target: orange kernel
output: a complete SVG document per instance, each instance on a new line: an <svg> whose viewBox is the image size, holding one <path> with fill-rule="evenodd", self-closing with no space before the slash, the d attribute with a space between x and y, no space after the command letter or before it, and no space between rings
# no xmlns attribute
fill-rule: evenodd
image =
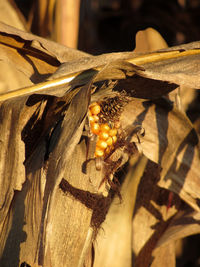
<svg viewBox="0 0 200 267"><path fill-rule="evenodd" d="M91 126L91 132L97 135L99 133L100 127L98 123L92 123Z"/></svg>
<svg viewBox="0 0 200 267"><path fill-rule="evenodd" d="M113 144L113 140L112 137L109 137L106 141L107 145L110 146Z"/></svg>
<svg viewBox="0 0 200 267"><path fill-rule="evenodd" d="M103 140L107 140L109 136L110 135L106 132L104 132L100 131L99 136L99 138Z"/></svg>
<svg viewBox="0 0 200 267"><path fill-rule="evenodd" d="M116 143L117 139L117 136L112 136L113 143Z"/></svg>
<svg viewBox="0 0 200 267"><path fill-rule="evenodd" d="M87 117L89 118L89 120L90 124L95 122L94 117L92 116Z"/></svg>
<svg viewBox="0 0 200 267"><path fill-rule="evenodd" d="M103 157L104 155L104 151L102 149L96 148L95 155L95 157Z"/></svg>
<svg viewBox="0 0 200 267"><path fill-rule="evenodd" d="M110 136L116 136L117 134L117 129L113 128L114 129L110 129L108 133L109 133Z"/></svg>
<svg viewBox="0 0 200 267"><path fill-rule="evenodd" d="M92 116L95 122L99 121L99 117L96 115L94 115Z"/></svg>
<svg viewBox="0 0 200 267"><path fill-rule="evenodd" d="M103 132L108 132L110 130L110 126L109 128L108 124L101 124L100 126L100 130Z"/></svg>
<svg viewBox="0 0 200 267"><path fill-rule="evenodd" d="M97 103L93 103L95 104L90 106L90 110L93 115L96 115L100 113L101 109L100 105Z"/></svg>
<svg viewBox="0 0 200 267"><path fill-rule="evenodd" d="M102 149L106 149L108 145L107 142L103 141L104 140L99 139L96 144L96 147L98 147Z"/></svg>

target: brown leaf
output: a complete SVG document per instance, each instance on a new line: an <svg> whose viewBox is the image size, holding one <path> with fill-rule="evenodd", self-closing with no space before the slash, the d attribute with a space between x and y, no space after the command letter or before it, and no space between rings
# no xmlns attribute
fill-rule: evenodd
<svg viewBox="0 0 200 267"><path fill-rule="evenodd" d="M24 262L32 266L51 266L64 265L81 266L90 252L92 239L96 233L94 229L99 227L105 217L110 201L106 184L99 189L102 179L107 177L111 179L120 166L125 163L133 152L130 142L135 142L147 158L155 162L154 170L158 169L151 186L145 188L146 178L142 188L155 194L155 198L149 197L147 203L137 201L133 225L134 232L133 251L137 257L135 262L143 266L150 263L153 250L170 223L176 209L170 209L170 213L165 219L166 201L160 206L158 201L163 190L156 183L175 192L192 207L198 210L199 186L199 172L198 137L192 125L185 115L174 107L170 101L160 97L174 89L180 84L190 84L192 70L198 76L199 43L192 44L147 54L120 53L97 56L89 56L82 53L73 51L46 40L1 24L0 29L1 51L0 56L3 60L14 63L18 63L17 68L25 73L34 83L43 82L30 87L20 89L1 96L3 101L1 108L2 118L1 141L4 146L2 150L1 171L6 181L0 184L3 193L0 198L2 217L1 225L2 233L0 240L1 246L2 262L10 266L18 265ZM91 150L88 162L87 159L87 133L83 132L90 99L92 92L92 101L107 101L111 97L117 96L119 101L123 101L122 109L116 115L122 125L121 135L110 158L110 163L105 159L102 163L105 167L98 171L92 158L94 154ZM126 196L126 187L124 199L127 205L124 212L124 224L120 224L120 212L110 220L116 230L112 235L112 243L118 230L123 231L126 224L128 230L123 236L123 244L119 242L121 235L117 236L119 246L125 246L129 252L127 263L131 264L131 242L126 243L126 236L130 238L131 224L131 217L135 202L136 192L131 202L131 192ZM118 263L126 261L127 252L123 250ZM199 88L199 78L191 84ZM91 149L95 150L95 140L93 140ZM151 102L140 98L157 99ZM136 235L140 231L144 233L142 237ZM151 169L147 167L143 177ZM118 159L120 164L113 168ZM22 190L15 194L13 190ZM37 92L42 95L32 95ZM56 97L57 93L63 97ZM48 76L50 80L44 81ZM32 96L27 100L27 95ZM149 209L152 213L149 217ZM155 225L155 231L151 228Z"/></svg>
<svg viewBox="0 0 200 267"><path fill-rule="evenodd" d="M83 56L86 53L79 52L75 50L71 49L34 35L29 33L24 32L2 23L0 23L0 57L3 61L7 62L12 65L17 69L24 73L33 83L40 82L45 79L57 69L61 62L69 60Z"/></svg>
<svg viewBox="0 0 200 267"><path fill-rule="evenodd" d="M156 251L153 255L153 260L151 266L152 267L156 267L161 266L166 267L170 266L172 267L176 267L176 260L175 249L175 245L172 241L171 243L165 246L164 246Z"/></svg>
<svg viewBox="0 0 200 267"><path fill-rule="evenodd" d="M40 51L42 51L51 56L57 58L58 61L61 62L69 61L76 58L80 58L87 55L86 53L73 49L67 47L56 43L52 41L45 39L30 33L26 32L20 30L5 24L1 22L0 27L0 32L7 37L5 37L5 43L9 43L9 39L14 39L18 36L20 38L14 41L12 40L16 47L21 48L19 47L23 47L23 41L28 41L26 45L30 44L30 51L32 47ZM20 40L21 39L22 43L20 45Z"/></svg>
<svg viewBox="0 0 200 267"><path fill-rule="evenodd" d="M122 127L124 128L132 126L132 130L139 125L145 130L145 136L141 140L141 145L143 152L148 158L162 166L160 185L173 191L180 195L185 201L195 209L200 210L196 201L200 196L199 193L199 172L198 168L199 164L198 143L198 137L192 125L185 115L180 111L173 107L170 103L163 99L162 101L157 101L156 103L139 100L133 100L125 107L121 117ZM127 129L130 135L131 133L131 129Z"/></svg>
<svg viewBox="0 0 200 267"><path fill-rule="evenodd" d="M28 220L25 229L28 234L26 241L22 247L20 256L21 262L25 261L33 264L36 258L44 266L48 266L49 262L56 264L59 253L64 253L63 262L67 262L71 260L71 255L65 254L63 245L59 247L52 253L49 252L50 247L55 245L62 238L66 245L71 240L75 240L75 234L77 237L77 229L83 226L85 230L82 229L83 237L83 244L85 236L84 232L88 230L90 221L91 211L83 207L81 203L73 200L69 197L64 196L58 186L65 176L69 182L80 182L81 166L83 154L79 159L80 151L76 157L75 147L79 140L82 133L82 128L84 124L83 120L87 110L89 98L88 97L88 86L79 92L73 99L66 113L62 124L58 123L50 140L49 147L51 154L46 167L42 170L40 165L42 160L38 160L39 167L34 163L39 156L45 158L44 142L37 146L37 150L31 156L27 164L27 172L31 183L24 203L33 203L33 205L25 205L25 212L28 216ZM82 246L76 247L73 242L70 250L72 254L80 253ZM62 229L64 225L74 229L69 237L69 231L64 237ZM54 238L48 230L49 226L62 236L56 234ZM66 206L62 207L64 199L69 200L68 204L69 212L66 212ZM46 184L42 193L40 183L46 179ZM30 235L33 223L35 228L34 236ZM36 221L33 222L29 214L35 214ZM71 205L76 206L74 215L71 212ZM31 248L32 252L27 250L27 246L29 247L34 242L35 246ZM70 168L74 159L80 162L73 163L76 168ZM37 201L44 195L42 205ZM74 224L75 221L82 223L76 228ZM83 208L86 212L85 221L83 220ZM38 200L34 198L37 194L41 197ZM82 220L74 217L74 216L81 216ZM77 213L77 209L81 209L81 213ZM70 158L73 151L74 158ZM79 241L82 239L79 235ZM59 223L63 220L63 224ZM51 237L49 240L49 233ZM73 253L73 246L75 250ZM41 153L43 150L43 156ZM77 110L78 103L79 105Z"/></svg>
<svg viewBox="0 0 200 267"><path fill-rule="evenodd" d="M147 29L140 31L139 30L136 34L135 40L136 38L136 46L134 50L134 52L138 53L139 52L147 52L154 51L160 49L169 47L167 45L167 44L160 34L159 32L152 28L147 28Z"/></svg>
<svg viewBox="0 0 200 267"><path fill-rule="evenodd" d="M25 29L26 31L25 25L25 21L22 15L16 7L16 6L12 0L12 3L8 1L4 0L2 0L0 4L0 10L1 22L5 23L9 25L24 31Z"/></svg>
<svg viewBox="0 0 200 267"><path fill-rule="evenodd" d="M83 227L83 239L79 248L75 245L77 241L71 245L71 253L80 255L82 249L84 244L91 218L92 212L86 207L78 201L72 200L71 196L65 196L58 186L62 178L65 177L73 183L80 183L83 190L90 185L89 178L92 173L90 169L86 176L82 171L82 164L85 160L86 156L86 152L82 154L82 149L85 149L85 143L83 139L80 145L76 148L78 152L76 157L72 158L70 157L80 139L89 102L89 86L87 86L77 93L66 111L61 109L60 119L58 113L55 118L50 107L51 99L45 98L33 104L33 100L28 102L29 106L25 106L26 99L19 99L15 106L11 100L9 103L15 111L14 113L9 105L7 110L5 104L2 107L7 113L12 115L14 123L10 124L12 120L5 117L1 134L8 136L7 140L4 135L1 140L5 140L5 149L9 142L14 149L9 149L9 156L2 150L3 157L1 163L8 167L0 169L8 182L3 184L1 199L2 207L1 226L3 229L1 237L1 241L3 253L2 264L13 265L18 261L22 262L26 262L34 266L38 266L38 261L43 263L43 252L49 249L49 245L53 244L58 242L57 237L64 239L67 245L76 236L80 242L80 236L76 233ZM57 246L58 250L54 250L53 254L48 254L44 259L44 266L49 266L49 262L57 262L60 253L64 253L65 257L63 261L71 261L71 255L65 253L65 246ZM45 130L43 118L46 112L52 114L52 122ZM62 229L65 222L69 223L67 227L75 229L70 237L66 231L66 237L62 233ZM31 129L35 135L38 129L43 129L38 136L38 138L31 142L27 133L31 134ZM25 164L24 169L25 151L24 144L21 140L21 132L23 132L26 149L29 149L29 157ZM55 238L52 238L52 233L45 230L53 225L53 229L58 229L61 235L60 237L55 232ZM19 194L15 195L16 201L16 206L12 203L14 190L22 190ZM53 128L55 128L49 141L48 150L47 147L46 138ZM66 206L63 206L63 201L69 199L68 207L70 212L66 213ZM102 172L97 172L99 179L98 186L102 178ZM96 173L94 161L90 163L92 169ZM24 242L20 249L20 253L16 254L19 250L20 239ZM74 220L82 223L74 228ZM5 164L7 160L11 161L12 168ZM27 128L24 133L23 127L31 117L31 119L26 126ZM51 152L49 160L45 162L45 157ZM60 104L65 105L65 101L58 99ZM74 163L77 168L70 168ZM19 242L14 242L16 235ZM8 257L13 250L13 257ZM77 209L71 208L72 204L74 208L77 203ZM47 233L50 233L50 244L48 240L49 237ZM27 179L25 183L25 167ZM82 217L80 219L75 218L77 215ZM59 212L54 208L59 206ZM85 210L85 220L83 220L84 214L83 210ZM65 116L62 123L63 111ZM10 227L12 230L8 237ZM59 224L62 219L64 224ZM78 261L79 257L73 256ZM82 211L77 213L78 208ZM72 215L70 211L76 212ZM12 133L9 137L7 133ZM13 213L8 212L13 209ZM23 113L15 112L18 110ZM55 221L52 219L55 215ZM83 180L80 179L82 174ZM86 181L85 188L83 186ZM73 253L73 246L75 250Z"/></svg>
<svg viewBox="0 0 200 267"><path fill-rule="evenodd" d="M159 249L159 248L179 239L192 235L197 234L200 232L200 224L199 226L200 215L198 212L189 210L190 211L182 211L178 212L174 218L171 221L167 229L161 238L158 242L155 250Z"/></svg>
<svg viewBox="0 0 200 267"><path fill-rule="evenodd" d="M10 57L10 61L15 62L14 60L18 58L18 63L17 67L28 75L32 81L37 82L47 77L56 70L60 63L67 60L67 62L62 65L51 78L52 82L45 88L58 87L58 83L53 83L53 80L58 79L60 84L69 84L72 80L83 72L91 69L100 70L113 61L119 60L124 60L143 67L145 71L137 72L137 75L147 78L162 81L164 86L161 90L158 90L153 94L155 99L157 91L157 97L166 93L175 88L174 84L181 85L188 85L197 88L199 87L198 75L199 67L198 61L199 51L199 44L198 42L188 45L184 45L152 53L141 55L130 53L118 53L96 56L87 56L78 52L71 53L72 51L56 44L33 35L16 30L11 27L2 24L1 36L2 48L2 58L7 61ZM82 85L88 82L93 77L94 73L89 71L87 75L88 78L79 78L78 85L76 81L75 86ZM47 82L37 86L37 91L42 90L50 82ZM119 75L112 76L112 78L119 79L124 79L125 75ZM146 95L146 88L143 93L139 91L139 96L149 97L150 94ZM103 75L101 79L109 79L110 76ZM173 83L171 88L166 82ZM22 55L16 52L16 49L22 53ZM123 70L123 65L117 68ZM22 95L26 92L22 90L21 95ZM71 58L77 59L72 62ZM137 91L135 95L137 98Z"/></svg>
<svg viewBox="0 0 200 267"><path fill-rule="evenodd" d="M184 46L182 47L183 51L181 53L181 50L178 56L177 54L177 57L171 59L167 59L163 61L154 62L145 64L144 66L146 70L146 76L150 78L155 79L171 82L180 85L198 89L200 88L200 81L199 77L200 71L200 66L199 61L200 57L199 53L191 53L190 55L190 50L186 51L184 51ZM198 49L194 52L199 52L199 48L195 48ZM197 42L197 47L199 47L198 44Z"/></svg>
<svg viewBox="0 0 200 267"><path fill-rule="evenodd" d="M116 196L110 208L105 221L102 226L103 230L104 231L100 231L95 244L95 259L94 266L97 267L104 265L107 266L132 266L132 245L131 243L132 227L131 223L132 219L132 215L135 205L136 197L137 193L138 185L142 176L147 163L147 159L143 156L138 161L136 165L131 167L129 172L127 175L121 191L122 198L122 202L119 204L119 198Z"/></svg>
<svg viewBox="0 0 200 267"><path fill-rule="evenodd" d="M12 222L13 217L12 210L13 203L13 199L16 194L15 192L22 190L22 186L25 181L26 177L25 168L23 164L25 157L25 147L23 142L21 139L21 133L23 128L27 122L34 111L36 107L28 110L25 104L27 99L25 97L19 101L8 101L1 104L1 129L0 133L1 147L0 153L1 171L1 177L0 187L1 192L0 201L1 210L0 208L1 223L0 221L1 238L0 243L2 244L1 249L1 255L5 245L7 245L9 241L8 234L11 228L13 221Z"/></svg>
<svg viewBox="0 0 200 267"><path fill-rule="evenodd" d="M159 179L160 169L155 163L149 161L146 168L143 176L141 180L137 194L137 199L133 217L132 228L132 247L134 255L134 264L137 266L148 266L152 261L152 253L157 243L167 228L170 222L174 215L181 206L181 202L179 198L175 195L171 208L167 210L168 198L168 192L158 187L156 184Z"/></svg>

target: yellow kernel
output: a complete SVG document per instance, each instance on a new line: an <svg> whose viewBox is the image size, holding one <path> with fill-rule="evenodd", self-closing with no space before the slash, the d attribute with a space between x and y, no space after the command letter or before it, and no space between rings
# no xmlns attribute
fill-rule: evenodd
<svg viewBox="0 0 200 267"><path fill-rule="evenodd" d="M107 132L104 132L100 131L99 136L99 138L103 140L107 140L109 136Z"/></svg>
<svg viewBox="0 0 200 267"><path fill-rule="evenodd" d="M96 122L95 121L93 116L89 116L88 119L89 117L89 122L92 123Z"/></svg>
<svg viewBox="0 0 200 267"><path fill-rule="evenodd" d="M94 123L99 121L99 117L96 115L91 116L93 115L89 116L91 115L88 116L89 118L90 123Z"/></svg>
<svg viewBox="0 0 200 267"><path fill-rule="evenodd" d="M99 139L96 144L96 147L98 147L102 149L106 149L108 145L106 142L100 139Z"/></svg>
<svg viewBox="0 0 200 267"><path fill-rule="evenodd" d="M104 151L102 149L96 148L95 155L95 157L103 157L104 155Z"/></svg>
<svg viewBox="0 0 200 267"><path fill-rule="evenodd" d="M91 129L92 133L96 134L97 135L99 133L100 127L98 123L92 123L91 125Z"/></svg>
<svg viewBox="0 0 200 267"><path fill-rule="evenodd" d="M113 139L113 143L115 143L117 141L117 137L115 136L113 136L112 139Z"/></svg>
<svg viewBox="0 0 200 267"><path fill-rule="evenodd" d="M110 126L109 128L108 124L101 124L100 126L100 130L103 132L108 132L110 130Z"/></svg>
<svg viewBox="0 0 200 267"><path fill-rule="evenodd" d="M110 129L108 133L110 136L116 136L117 134L117 129L113 128L114 129Z"/></svg>
<svg viewBox="0 0 200 267"><path fill-rule="evenodd" d="M89 114L87 115L92 116L92 114L89 108L88 113Z"/></svg>
<svg viewBox="0 0 200 267"><path fill-rule="evenodd" d="M110 146L113 144L113 140L112 137L109 137L106 141L107 145Z"/></svg>
<svg viewBox="0 0 200 267"><path fill-rule="evenodd" d="M100 105L96 103L93 104L95 105L90 106L90 110L93 115L96 115L100 113L101 109Z"/></svg>

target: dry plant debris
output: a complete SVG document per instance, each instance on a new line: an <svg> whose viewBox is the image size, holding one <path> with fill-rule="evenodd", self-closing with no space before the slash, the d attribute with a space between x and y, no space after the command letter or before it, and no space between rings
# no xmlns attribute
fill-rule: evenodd
<svg viewBox="0 0 200 267"><path fill-rule="evenodd" d="M171 263L175 254L173 249L174 241L191 234L200 233L199 220L200 179L199 164L199 137L193 125L182 110L167 97L171 91L177 91L178 86L188 86L200 90L200 43L196 42L146 54L128 53L117 53L93 56L71 49L0 23L0 59L6 64L15 68L16 73L20 71L28 84L18 82L17 87L2 90L0 97L1 122L0 126L1 154L0 167L1 174L0 187L0 244L1 266L59 266L92 266L92 248L94 240L94 253L99 242L103 259L99 255L95 259L94 266L102 266L102 261L115 261L114 266L131 266L133 252L135 266L157 266L162 260L160 255L167 255ZM97 141L89 137L88 112L91 112L93 117L98 114L102 124L114 125L116 141L111 151L102 158L102 168L96 168L94 157ZM122 202L117 198L113 198L113 194L119 191L121 180L117 181L116 173L120 170L126 171L124 182L120 191ZM106 225L112 229L110 240L100 242L102 228L107 233ZM100 112L95 114L91 107L92 102L99 103ZM167 212L168 198L168 191L173 192L174 196ZM109 207L108 221L102 225ZM110 247L116 246L115 257ZM99 241L95 244L96 234ZM119 131L115 123L121 126ZM107 131L100 131L102 136Z"/></svg>

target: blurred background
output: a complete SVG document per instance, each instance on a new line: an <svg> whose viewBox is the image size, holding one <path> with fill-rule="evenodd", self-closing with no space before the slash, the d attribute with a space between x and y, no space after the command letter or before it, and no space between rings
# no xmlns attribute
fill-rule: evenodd
<svg viewBox="0 0 200 267"><path fill-rule="evenodd" d="M12 0L11 3L15 4L26 27L26 29L38 35L52 39L67 46L79 49L92 54L99 54L107 52L124 51L129 51L135 49L135 36L137 32L146 28L151 27L157 30L167 42L168 46L172 46L193 41L200 39L200 22L199 18L200 12L200 0L81 0Z"/></svg>

